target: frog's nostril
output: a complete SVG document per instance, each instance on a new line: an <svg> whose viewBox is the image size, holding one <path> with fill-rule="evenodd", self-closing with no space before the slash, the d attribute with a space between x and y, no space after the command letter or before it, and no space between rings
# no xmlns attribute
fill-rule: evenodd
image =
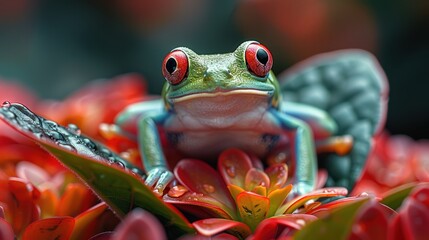
<svg viewBox="0 0 429 240"><path fill-rule="evenodd" d="M229 70L227 69L213 69L208 68L204 73L203 77L205 81L211 81L222 82L223 80L232 78L233 76Z"/></svg>

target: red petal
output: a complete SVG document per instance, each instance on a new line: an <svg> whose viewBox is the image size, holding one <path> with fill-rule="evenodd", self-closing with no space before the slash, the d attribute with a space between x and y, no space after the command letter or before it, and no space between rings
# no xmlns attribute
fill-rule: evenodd
<svg viewBox="0 0 429 240"><path fill-rule="evenodd" d="M429 209L429 184L425 183L426 184L419 184L412 192L409 197L410 197L421 203Z"/></svg>
<svg viewBox="0 0 429 240"><path fill-rule="evenodd" d="M251 191L256 187L260 186L265 188L269 188L270 184L270 180L266 173L262 171L255 168L251 168L247 173L245 177L245 181L244 186L245 190L250 191Z"/></svg>
<svg viewBox="0 0 429 240"><path fill-rule="evenodd" d="M233 200L224 182L220 176L217 171L216 171L206 163L198 160L184 159L179 162L176 166L174 170L176 177L182 184L195 193L199 193L204 195L209 196L217 200L222 203L230 209L228 210L234 211L235 205Z"/></svg>
<svg viewBox="0 0 429 240"><path fill-rule="evenodd" d="M188 192L178 197L172 197L165 194L163 198L164 202L173 204L174 205L182 210L200 218L215 217L230 219L235 219L237 214L233 211L228 210L226 206L214 199L206 195Z"/></svg>
<svg viewBox="0 0 429 240"><path fill-rule="evenodd" d="M265 170L266 173L269 177L270 181L269 192L274 191L272 190L278 189L284 186L287 180L288 176L288 168L286 164L276 164L271 166Z"/></svg>
<svg viewBox="0 0 429 240"><path fill-rule="evenodd" d="M14 234L13 230L10 224L2 218L0 218L0 239L3 240L14 240L15 237Z"/></svg>
<svg viewBox="0 0 429 240"><path fill-rule="evenodd" d="M29 224L39 218L39 212L37 207L34 202L33 193L34 187L30 184L23 180L18 178L9 178L8 185L9 183L9 189L13 197L14 202L13 206L8 206L15 210L12 210L13 218L12 226L15 233L19 233Z"/></svg>
<svg viewBox="0 0 429 240"><path fill-rule="evenodd" d="M156 217L145 211L140 209L136 209L129 213L126 217L122 222L115 230L115 232L110 239L113 240L125 240L129 239L150 240L159 240L167 239L165 234L164 229Z"/></svg>
<svg viewBox="0 0 429 240"><path fill-rule="evenodd" d="M218 164L218 169L227 185L228 184L236 185L244 189L244 183L245 177L247 173L252 167L251 159L247 154L242 151L238 149L230 149L223 151L219 157Z"/></svg>
<svg viewBox="0 0 429 240"><path fill-rule="evenodd" d="M355 240L364 239L387 239L388 227L388 219L391 215L385 210L388 210L375 200L372 200L367 203L361 208L353 226L351 236L350 234L349 239L357 239Z"/></svg>
<svg viewBox="0 0 429 240"><path fill-rule="evenodd" d="M67 217L61 217L49 218L36 221L31 224L26 228L22 238L22 240L45 239L67 240L69 239L74 226L75 222L74 218L65 216Z"/></svg>
<svg viewBox="0 0 429 240"><path fill-rule="evenodd" d="M233 232L238 234L243 238L247 237L251 232L248 226L243 223L237 221L225 219L215 218L211 218L209 219L205 219L194 222L193 224L195 228L198 232L199 233L205 236L212 236L220 233L224 231L230 230Z"/></svg>
<svg viewBox="0 0 429 240"><path fill-rule="evenodd" d="M317 219L317 217L311 215L303 214L286 214L286 215L274 217L266 219L259 224L254 234L250 239L255 239L253 240L262 239L275 239L279 233L278 231L280 226L292 229L293 230L298 230L302 228L307 223Z"/></svg>
<svg viewBox="0 0 429 240"><path fill-rule="evenodd" d="M427 231L429 224L429 209L421 203L412 198L408 198L403 204L398 214L390 226L389 229L393 231L394 229L400 236L402 235L406 237L403 239L409 239L422 240L427 239ZM390 230L389 232L390 239L400 239L395 236L392 236ZM396 229L401 229L397 231Z"/></svg>

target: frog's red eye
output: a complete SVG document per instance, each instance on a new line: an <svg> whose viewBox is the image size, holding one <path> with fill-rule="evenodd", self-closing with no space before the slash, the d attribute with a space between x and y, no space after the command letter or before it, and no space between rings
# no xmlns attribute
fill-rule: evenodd
<svg viewBox="0 0 429 240"><path fill-rule="evenodd" d="M165 58L163 62L162 71L164 77L170 84L175 85L179 84L180 83L187 77L188 69L188 60L187 56L183 51L179 50L175 50L175 51L170 52Z"/></svg>
<svg viewBox="0 0 429 240"><path fill-rule="evenodd" d="M273 61L272 56L268 49L264 46L258 43L251 43L247 48L245 52L245 57L248 70L255 75L259 77L264 77L268 74L272 67Z"/></svg>

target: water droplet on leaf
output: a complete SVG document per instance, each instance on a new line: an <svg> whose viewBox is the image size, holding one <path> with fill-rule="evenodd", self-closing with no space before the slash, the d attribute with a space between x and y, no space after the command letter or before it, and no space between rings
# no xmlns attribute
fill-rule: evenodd
<svg viewBox="0 0 429 240"><path fill-rule="evenodd" d="M4 101L2 105L2 107L9 108L11 105L12 104L8 101Z"/></svg>
<svg viewBox="0 0 429 240"><path fill-rule="evenodd" d="M71 123L72 124L68 124L67 129L71 132L77 135L80 135L81 133L81 132L80 128L76 125Z"/></svg>

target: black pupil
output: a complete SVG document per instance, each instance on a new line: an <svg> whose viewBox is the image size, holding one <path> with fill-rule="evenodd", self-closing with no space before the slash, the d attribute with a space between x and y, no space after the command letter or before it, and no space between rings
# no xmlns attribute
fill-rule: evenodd
<svg viewBox="0 0 429 240"><path fill-rule="evenodd" d="M259 62L265 65L268 61L268 53L264 50L260 48L260 50L259 48L256 54L256 57Z"/></svg>
<svg viewBox="0 0 429 240"><path fill-rule="evenodd" d="M177 67L177 63L175 59L173 58L169 58L166 64L166 70L171 74L175 71Z"/></svg>

